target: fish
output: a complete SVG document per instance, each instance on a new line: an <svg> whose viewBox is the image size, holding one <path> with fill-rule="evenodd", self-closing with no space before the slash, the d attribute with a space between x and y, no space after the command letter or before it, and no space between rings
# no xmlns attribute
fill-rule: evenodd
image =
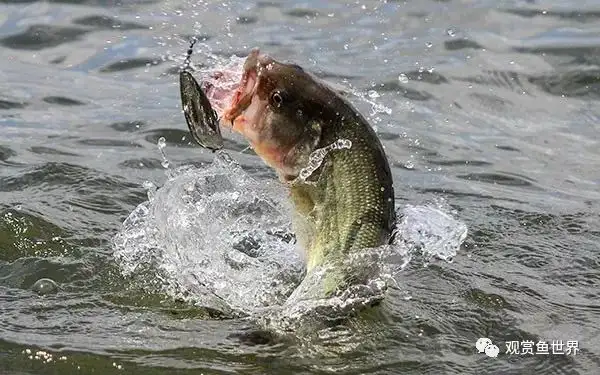
<svg viewBox="0 0 600 375"><path fill-rule="evenodd" d="M339 293L354 279L341 264L350 254L391 243L393 239L396 220L393 183L389 164L380 140L365 118L336 90L296 64L280 62L254 48L244 62L238 86L224 94L216 85L205 85L205 93L190 92L202 89L186 80L186 92L192 100L183 100L207 109L205 98L220 110L218 126L201 116L194 117L197 138L206 144L204 136L219 127L227 128L243 135L257 155L269 166L275 170L281 182L286 185L294 208L292 223L299 244L304 253L307 273L319 267L330 266L323 282L322 294L326 297Z"/></svg>

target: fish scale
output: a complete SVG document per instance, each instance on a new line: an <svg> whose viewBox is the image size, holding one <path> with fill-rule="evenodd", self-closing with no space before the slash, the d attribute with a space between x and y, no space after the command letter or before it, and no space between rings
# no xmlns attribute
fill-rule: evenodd
<svg viewBox="0 0 600 375"><path fill-rule="evenodd" d="M353 119L343 122L338 126L329 126L336 129L332 136L352 140L351 149L334 150L328 153L325 161L319 170L316 184L302 182L293 184L291 188L291 195L297 209L301 214L295 216L294 226L303 228L302 232L308 235L303 241L307 255L307 268L308 272L320 265L331 265L335 271L327 275L324 285L324 292L327 296L342 287L350 276L344 273L339 265L349 253L385 244L391 236L393 223L395 219L392 182L388 164L379 142L369 124L358 115Z"/></svg>

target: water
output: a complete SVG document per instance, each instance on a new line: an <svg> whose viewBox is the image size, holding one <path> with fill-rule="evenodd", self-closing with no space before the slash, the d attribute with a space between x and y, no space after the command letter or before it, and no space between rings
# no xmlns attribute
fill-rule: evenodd
<svg viewBox="0 0 600 375"><path fill-rule="evenodd" d="M92 373L165 374L304 374L312 373L505 374L533 371L550 374L597 374L600 364L599 262L597 252L600 241L599 64L598 4L590 1L498 2L483 0L474 2L326 1L243 1L43 2L3 1L0 6L0 198L0 372L11 374ZM368 263L376 265L397 264L391 281L372 284L366 295L359 294L325 305L329 308L382 292L386 297L363 318L301 335L275 335L261 326L274 316L264 312L262 321L246 315L267 305L281 306L279 326L293 325L314 310L299 303L285 306L277 293L252 287L242 272L224 282L239 283L248 293L264 291L263 303L224 285L215 299L200 300L197 278L208 277L198 262L206 252L178 253L172 248L148 248L148 262L119 262L112 244L124 221L145 204L166 217L199 198L178 206L171 197L184 197L186 176L191 181L216 168L214 156L191 143L180 107L177 71L192 35L198 37L193 66L200 70L229 62L232 54L244 56L254 45L280 59L290 59L341 88L378 131L391 163L401 227L408 258ZM225 134L227 151L248 177L266 189L265 201L273 203L282 235L262 238L281 254L267 268L260 262L250 264L256 269L273 271L263 281L280 278L282 288L299 283L298 259L285 239L286 208L275 178L237 135ZM581 349L577 355L506 355L505 341L577 340ZM184 234L203 229L163 220L180 231L160 229L159 245L199 240ZM475 341L487 336L502 349L496 360L476 352ZM207 217L186 212L182 217L203 223ZM232 177L228 167L211 176ZM161 136L165 139L164 155L156 147ZM457 252L453 250L467 228L467 235Z"/></svg>

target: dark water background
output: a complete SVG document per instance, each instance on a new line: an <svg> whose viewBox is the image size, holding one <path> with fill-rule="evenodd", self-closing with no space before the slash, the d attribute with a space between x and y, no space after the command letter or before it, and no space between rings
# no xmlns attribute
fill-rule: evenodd
<svg viewBox="0 0 600 375"><path fill-rule="evenodd" d="M600 141L600 4L595 1L239 1L54 1L0 0L0 374L126 373L131 374L306 374L310 373L381 374L600 374ZM410 264L385 305L385 318L358 343L331 342L327 352L312 352L293 340L264 340L253 336L250 322L195 319L194 309L159 295L147 294L121 277L112 257L111 240L126 216L146 197L142 181L165 181L155 141L165 136L170 160L178 164L209 162L212 156L190 143L180 108L176 70L189 36L201 34L216 55L246 54L254 45L279 58L292 60L332 82L343 83L365 94L376 89L378 102L393 111L369 116L381 136L393 169L398 204L421 203L444 198L469 227L469 236L453 263ZM504 341L577 340L581 351L576 355L505 355ZM474 342L485 335L501 346L501 355L494 360L476 352ZM42 297L31 291L33 282L47 276L60 283L60 292ZM252 173L270 173L254 155L231 152ZM27 350L51 353L52 362L28 358ZM210 64L206 48L195 56L196 63ZM355 105L368 116L372 106L355 98ZM228 148L241 151L246 145L234 142Z"/></svg>

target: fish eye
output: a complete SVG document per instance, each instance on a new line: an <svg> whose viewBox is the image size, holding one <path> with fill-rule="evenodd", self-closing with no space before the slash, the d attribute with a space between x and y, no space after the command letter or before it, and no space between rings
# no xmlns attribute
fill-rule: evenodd
<svg viewBox="0 0 600 375"><path fill-rule="evenodd" d="M271 95L271 104L278 108L279 107L283 104L283 96L281 92L279 91L274 91Z"/></svg>

